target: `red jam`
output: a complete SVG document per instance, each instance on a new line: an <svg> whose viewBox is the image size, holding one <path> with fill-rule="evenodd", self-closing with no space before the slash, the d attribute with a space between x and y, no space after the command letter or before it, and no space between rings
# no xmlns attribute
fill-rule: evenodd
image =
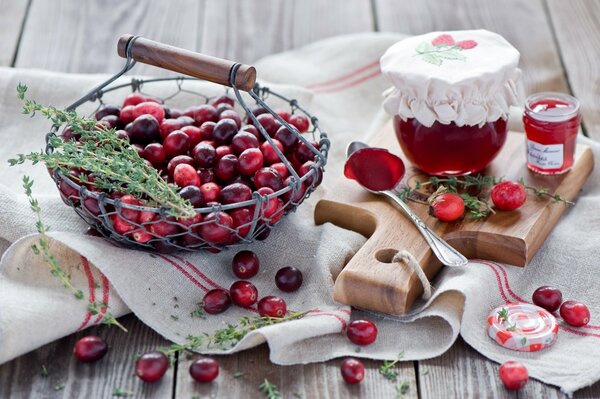
<svg viewBox="0 0 600 399"><path fill-rule="evenodd" d="M486 123L482 126L458 126L454 123L442 124L437 121L430 127L426 127L412 117L404 121L398 116L394 116L394 126L397 138L404 153L413 165L427 173L433 175L448 176L453 175L457 176L472 174L480 171L489 165L499 152L505 142L507 135L507 121L501 118L493 122Z"/></svg>
<svg viewBox="0 0 600 399"><path fill-rule="evenodd" d="M527 165L529 169L537 173L550 175L563 173L569 170L573 165L576 140L580 122L579 105L578 100L571 96L559 93L539 93L529 97L526 101L523 119L527 140Z"/></svg>
<svg viewBox="0 0 600 399"><path fill-rule="evenodd" d="M369 190L376 191L381 191L390 190L398 184L404 175L405 169L404 164L400 158L384 149L378 148L363 148L354 152L347 160L344 169L344 173L346 177L358 181L361 185Z"/></svg>

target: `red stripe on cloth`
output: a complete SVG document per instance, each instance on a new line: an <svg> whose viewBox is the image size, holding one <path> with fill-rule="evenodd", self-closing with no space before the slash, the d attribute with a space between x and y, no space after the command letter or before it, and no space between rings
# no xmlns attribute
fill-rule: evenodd
<svg viewBox="0 0 600 399"><path fill-rule="evenodd" d="M374 61L357 69L350 71L345 74L329 80L312 84L305 86L307 88L313 88L325 86L329 86L345 80L374 67L379 65L379 59Z"/></svg>
<svg viewBox="0 0 600 399"><path fill-rule="evenodd" d="M181 262L187 266L192 269L193 272L206 281L206 283L207 283L215 288L224 289L224 288L220 286L203 273L193 264L185 259L180 257L176 255L170 255L174 258Z"/></svg>
<svg viewBox="0 0 600 399"><path fill-rule="evenodd" d="M97 324L101 322L107 311L109 299L109 282L106 276L101 272L100 273L102 281L103 296L102 299L104 306L103 305L98 316L94 321L94 324Z"/></svg>
<svg viewBox="0 0 600 399"><path fill-rule="evenodd" d="M87 258L80 256L81 260L87 280L88 280L88 285L89 303L92 304L95 302L95 281L88 262ZM88 310L81 324L77 330L79 331L86 327L90 320L92 315L90 310Z"/></svg>
<svg viewBox="0 0 600 399"><path fill-rule="evenodd" d="M209 289L203 285L190 274L181 266L175 262L165 256L160 254L156 254L156 255L170 264L180 271L188 280L197 286L201 289L206 292L210 290Z"/></svg>
<svg viewBox="0 0 600 399"><path fill-rule="evenodd" d="M311 317L324 315L322 316L329 316L334 317L339 320L341 324L343 329L346 329L347 325L347 321L342 317L341 316L334 313L325 312L320 310L313 310L313 311L306 315L305 317Z"/></svg>
<svg viewBox="0 0 600 399"><path fill-rule="evenodd" d="M332 93L340 91L345 90L358 85L366 81L379 76L382 73L378 70L370 74L353 81L351 81L346 84L328 89L318 90L313 91L318 94L325 94Z"/></svg>
<svg viewBox="0 0 600 399"><path fill-rule="evenodd" d="M505 302L505 303L509 303L511 302L506 295L503 287L499 273L496 270L492 265L479 260L474 260L472 261L477 262L486 266L495 274L498 287L500 295Z"/></svg>

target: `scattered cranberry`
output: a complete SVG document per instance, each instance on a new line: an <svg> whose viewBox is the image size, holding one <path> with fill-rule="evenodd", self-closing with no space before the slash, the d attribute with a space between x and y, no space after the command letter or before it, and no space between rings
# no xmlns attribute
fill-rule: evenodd
<svg viewBox="0 0 600 399"><path fill-rule="evenodd" d="M519 362L510 360L505 362L500 366L499 371L499 375L506 388L510 390L518 390L524 387L527 382L528 378L528 373L527 369L523 363Z"/></svg>
<svg viewBox="0 0 600 399"><path fill-rule="evenodd" d="M258 311L261 316L266 316L280 318L286 314L287 310L285 301L281 298L274 296L267 296L258 301Z"/></svg>
<svg viewBox="0 0 600 399"><path fill-rule="evenodd" d="M230 295L233 303L241 307L248 308L255 304L258 299L258 291L256 287L251 283L246 281L235 281L230 288Z"/></svg>
<svg viewBox="0 0 600 399"><path fill-rule="evenodd" d="M193 166L186 164L180 164L175 167L173 174L174 181L177 186L182 187L190 186L191 185L200 187L201 183L200 178L196 170Z"/></svg>
<svg viewBox="0 0 600 399"><path fill-rule="evenodd" d="M526 192L523 185L512 181L503 181L494 186L491 191L491 198L496 208L500 210L511 211L516 209L523 205L526 200Z"/></svg>
<svg viewBox="0 0 600 399"><path fill-rule="evenodd" d="M343 378L346 383L351 384L355 384L359 383L363 380L365 373L364 366L361 361L355 358L348 358L343 360L341 364L341 373Z"/></svg>
<svg viewBox="0 0 600 399"><path fill-rule="evenodd" d="M563 303L560 307L560 315L567 324L577 327L581 327L587 325L590 319L590 314L589 310L585 304L576 301L570 300Z"/></svg>
<svg viewBox="0 0 600 399"><path fill-rule="evenodd" d="M547 286L542 286L535 290L532 296L532 300L534 304L543 308L551 312L556 311L560 306L562 302L562 295L561 291L553 287Z"/></svg>
<svg viewBox="0 0 600 399"><path fill-rule="evenodd" d="M108 346L106 342L102 338L95 336L87 336L78 340L75 345L73 351L74 355L78 361L85 362L94 362L100 359L105 356L108 351Z"/></svg>
<svg viewBox="0 0 600 399"><path fill-rule="evenodd" d="M231 299L229 294L226 290L220 289L214 289L208 292L207 292L203 299L203 307L206 312L210 314L216 314L221 313L228 309L231 305Z"/></svg>
<svg viewBox="0 0 600 399"><path fill-rule="evenodd" d="M197 381L203 383L210 382L217 378L219 371L219 363L215 360L211 358L202 358L197 360L196 360L190 365L189 372L192 378Z"/></svg>
<svg viewBox="0 0 600 399"><path fill-rule="evenodd" d="M283 291L287 292L291 292L295 291L301 287L303 281L303 277L301 271L294 267L288 266L278 270L275 277L275 281L278 288Z"/></svg>
<svg viewBox="0 0 600 399"><path fill-rule="evenodd" d="M431 203L429 212L433 216L444 222L451 222L456 220L463 216L465 208L463 199L458 194L452 193L444 193L435 197Z"/></svg>
<svg viewBox="0 0 600 399"><path fill-rule="evenodd" d="M300 133L303 133L307 131L309 127L309 122L308 118L304 115L300 115L296 114L295 115L291 115L289 119L289 123L296 127Z"/></svg>
<svg viewBox="0 0 600 399"><path fill-rule="evenodd" d="M164 353L156 351L143 354L136 362L136 375L145 382L154 382L162 378L166 372L169 366L169 359Z"/></svg>
<svg viewBox="0 0 600 399"><path fill-rule="evenodd" d="M376 340L377 336L377 328L373 322L366 320L354 320L348 325L347 330L347 335L351 342L358 345L368 345L372 343Z"/></svg>
<svg viewBox="0 0 600 399"><path fill-rule="evenodd" d="M258 256L253 252L248 250L244 250L237 253L234 257L232 263L232 268L233 272L238 278L243 279L248 279L254 276L258 273L260 266L260 262Z"/></svg>

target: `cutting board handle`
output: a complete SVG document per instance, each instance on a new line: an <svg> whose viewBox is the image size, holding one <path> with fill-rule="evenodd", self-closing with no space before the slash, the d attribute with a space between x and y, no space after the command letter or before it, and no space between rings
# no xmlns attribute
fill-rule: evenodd
<svg viewBox="0 0 600 399"><path fill-rule="evenodd" d="M133 60L155 66L227 86L236 87L241 90L248 91L253 89L256 79L256 69L252 66L237 63L232 61L206 55L175 47L144 38L127 34L120 37L117 47L119 57L128 58L128 50ZM234 82L231 81L232 70L234 73Z"/></svg>

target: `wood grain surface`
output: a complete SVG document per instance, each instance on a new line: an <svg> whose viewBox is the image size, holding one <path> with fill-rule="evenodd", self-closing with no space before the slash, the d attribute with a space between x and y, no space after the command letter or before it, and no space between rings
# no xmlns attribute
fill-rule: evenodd
<svg viewBox="0 0 600 399"><path fill-rule="evenodd" d="M175 3L162 0L0 0L0 65L9 65L17 49L16 66L85 73L113 73L123 65L122 60L114 55L117 38L124 33L136 33L154 40L212 55L250 63L263 56L338 34L375 30L417 33L428 31L485 27L503 34L521 50L525 92L548 90L568 91L567 79L576 96L584 101L584 121L591 137L599 138L600 108L598 104L598 18L600 2L589 0L533 0L529 1L459 0L329 0L179 0ZM287 384L304 389L305 398L392 398L397 397L390 383L373 370L380 362L369 364L368 380L349 393L347 387L339 385L338 361L302 366L280 367L269 364L265 347L218 359L228 373L243 366L256 365L250 379L224 374L220 389L191 387L185 364L178 365L176 379L168 376L155 391L141 389L129 370L124 375L121 367L131 367L126 357L162 342L150 329L132 316L125 319L130 331L126 340L119 339L124 359L101 365L103 371L88 376L66 395L64 388L56 391L52 388L74 378L76 365L71 362L71 348L79 334L60 340L0 366L0 398L111 397L112 389L118 387L135 391L135 397L162 398L189 398L208 390L199 397L234 397L241 392L248 398L263 397L257 390L260 367L265 367L281 387ZM423 398L468 398L565 397L555 388L532 380L521 394L505 391L494 374L498 366L459 341L448 353L438 358L418 362L418 384L411 383L407 396ZM599 383L575 393L574 398L600 398L600 387ZM170 73L150 66L138 65L135 73L162 76ZM402 363L402 378L414 379L413 362ZM116 330L99 327L84 333L121 334ZM46 378L38 373L45 363L50 373Z"/></svg>

